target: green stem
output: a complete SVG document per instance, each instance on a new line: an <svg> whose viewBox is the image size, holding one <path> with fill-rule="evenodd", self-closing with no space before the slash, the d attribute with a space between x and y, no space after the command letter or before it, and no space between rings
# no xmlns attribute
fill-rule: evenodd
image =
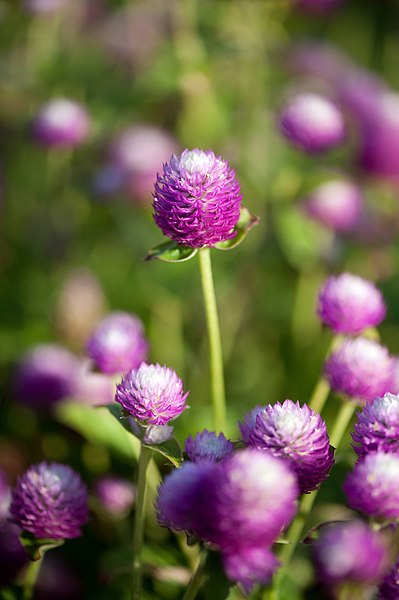
<svg viewBox="0 0 399 600"><path fill-rule="evenodd" d="M152 454L152 450L142 445L138 465L137 488L137 494L133 533L133 563L132 586L132 600L139 600L142 598L141 585L141 552L144 535L144 516L147 478L147 470Z"/></svg>
<svg viewBox="0 0 399 600"><path fill-rule="evenodd" d="M41 556L38 560L30 561L26 571L23 586L23 600L30 600L33 596L34 589L45 554L43 551Z"/></svg>
<svg viewBox="0 0 399 600"><path fill-rule="evenodd" d="M204 299L209 344L210 364L211 391L214 415L214 424L217 431L225 430L226 411L222 349L220 331L216 300L212 272L210 252L210 248L203 248L198 251L199 259L202 288Z"/></svg>
<svg viewBox="0 0 399 600"><path fill-rule="evenodd" d="M320 414L322 411L327 400L330 391L330 387L326 379L325 380L322 376L318 381L315 387L309 402L309 407L314 411Z"/></svg>
<svg viewBox="0 0 399 600"><path fill-rule="evenodd" d="M354 401L350 400L345 400L342 405L339 411L330 435L330 443L334 448L338 449L341 441L345 433L349 423L357 407L357 405Z"/></svg>
<svg viewBox="0 0 399 600"><path fill-rule="evenodd" d="M183 600L194 600L203 582L205 565L206 564L207 552L203 551L200 556L197 568L192 577L186 590L184 595Z"/></svg>

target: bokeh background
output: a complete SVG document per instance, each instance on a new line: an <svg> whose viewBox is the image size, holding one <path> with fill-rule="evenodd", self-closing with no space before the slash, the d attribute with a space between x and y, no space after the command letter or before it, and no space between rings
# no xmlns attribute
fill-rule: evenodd
<svg viewBox="0 0 399 600"><path fill-rule="evenodd" d="M236 168L246 205L261 221L235 252L212 252L223 339L230 437L238 439L237 421L253 406L288 399L307 401L319 376L331 335L322 329L315 312L317 292L328 273L351 271L377 282L389 307L387 317L380 329L381 339L393 354L399 354L399 292L397 235L399 228L399 88L399 4L394 0L347 0L328 10L311 10L303 0L71 0L18 2L1 0L0 7L0 266L1 273L0 318L0 464L10 483L31 463L42 459L64 461L79 470L93 493L93 516L84 537L53 553L59 564L46 568L59 590L45 597L45 584L39 597L105 599L122 597L127 566L128 518L111 518L99 508L93 491L97 479L108 472L133 480L135 462L127 448L86 414L61 409L39 412L15 392L18 365L27 351L42 343L58 343L75 353L84 365L86 340L98 321L111 310L124 310L140 316L149 339L151 361L174 367L190 391L190 409L175 425L178 441L211 424L206 336L197 260L176 264L143 261L148 249L164 240L152 220L151 195L154 178L172 152L186 148L211 148ZM347 139L338 149L320 156L306 155L293 148L278 130L278 111L285 98L295 91L324 92L341 106L347 123ZM351 231L341 234L305 216L300 203L317 183L346 175L359 185L365 198L365 212ZM69 98L84 106L91 122L88 136L75 148L44 147L34 135L35 118L42 106L53 98ZM148 562L153 564L153 581L146 584L146 598L179 598L189 562L170 535L153 524L149 529ZM383 168L366 168L361 159L363 145L374 139L370 103L379 89L393 93L391 122L379 139ZM312 597L310 565L300 557L290 599ZM342 501L339 466L322 493L327 506ZM93 391L78 398L84 407L93 402Z"/></svg>

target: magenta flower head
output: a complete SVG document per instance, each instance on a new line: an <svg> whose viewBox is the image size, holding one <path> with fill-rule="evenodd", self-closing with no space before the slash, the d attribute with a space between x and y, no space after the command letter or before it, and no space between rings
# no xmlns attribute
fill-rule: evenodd
<svg viewBox="0 0 399 600"><path fill-rule="evenodd" d="M132 507L135 499L135 487L130 481L114 476L111 475L103 477L96 482L95 489L96 494L102 504L109 513L117 517L122 517L127 515Z"/></svg>
<svg viewBox="0 0 399 600"><path fill-rule="evenodd" d="M265 450L276 456L287 460L292 469L297 475L298 483L302 493L307 493L317 488L320 483L326 479L334 462L334 452L330 445L325 423L319 414L314 412L305 404L301 407L299 403L288 400L282 404L278 403L266 406L256 417L256 423L249 439L249 444L260 450Z"/></svg>
<svg viewBox="0 0 399 600"><path fill-rule="evenodd" d="M367 515L383 521L397 520L399 516L399 455L378 451L367 455L358 461L353 470L346 478L343 489L347 497L349 506Z"/></svg>
<svg viewBox="0 0 399 600"><path fill-rule="evenodd" d="M57 98L50 101L43 105L36 117L33 124L33 134L35 139L43 146L53 148L70 148L81 145L88 137L90 126L89 117L85 109L81 105L74 101L66 98Z"/></svg>
<svg viewBox="0 0 399 600"><path fill-rule="evenodd" d="M14 388L18 400L35 408L42 409L48 409L63 399L73 394L74 387L74 381L78 367L78 362L75 356L63 347L55 344L43 344L35 347L24 356L18 367L15 375Z"/></svg>
<svg viewBox="0 0 399 600"><path fill-rule="evenodd" d="M374 341L359 337L354 339L346 339L337 350L330 355L325 364L324 371L326 377L330 384L331 388L335 391L366 402L395 389L395 359L389 355L388 350Z"/></svg>
<svg viewBox="0 0 399 600"><path fill-rule="evenodd" d="M269 584L280 563L270 550L262 546L245 546L237 552L232 553L226 552L223 556L223 564L226 575L230 580L241 584L246 594L249 594L254 584L259 583L263 585Z"/></svg>
<svg viewBox="0 0 399 600"><path fill-rule="evenodd" d="M206 429L201 432L197 433L195 437L190 436L186 439L185 446L185 451L190 461L195 462L204 461L219 462L231 456L234 450L234 444L221 433L217 436L214 432L210 432Z"/></svg>
<svg viewBox="0 0 399 600"><path fill-rule="evenodd" d="M182 381L173 370L158 364L151 364L141 363L137 370L131 370L123 377L121 383L116 386L116 401L120 403L125 410L141 423L149 425L164 425L176 418L185 410L188 392L184 392Z"/></svg>
<svg viewBox="0 0 399 600"><path fill-rule="evenodd" d="M392 568L388 572L385 576L379 588L378 592L378 600L396 600L399 596L399 559Z"/></svg>
<svg viewBox="0 0 399 600"><path fill-rule="evenodd" d="M363 196L359 187L347 180L336 179L321 184L314 189L302 202L301 207L305 215L329 229L340 233L344 233L353 229L358 223L360 219L364 203Z"/></svg>
<svg viewBox="0 0 399 600"><path fill-rule="evenodd" d="M80 537L81 533L81 528L88 518L88 497L86 488L78 474L68 466L63 464L42 462L30 467L18 481L12 493L12 499L10 509L11 518L22 530L32 534L37 538L63 539Z"/></svg>
<svg viewBox="0 0 399 600"><path fill-rule="evenodd" d="M289 99L283 107L280 113L279 123L282 134L298 149L308 153L319 153L327 151L339 145L344 140L346 133L345 123L342 114L332 101L315 93L300 93Z"/></svg>
<svg viewBox="0 0 399 600"><path fill-rule="evenodd" d="M256 405L251 411L247 412L244 416L243 421L238 423L242 438L242 439L247 446L249 443L250 436L255 426L256 422L256 418L259 413L264 410L264 406Z"/></svg>
<svg viewBox="0 0 399 600"><path fill-rule="evenodd" d="M215 155L211 150L203 151L198 149L190 150L185 149L180 156L173 155L168 163L164 165L163 173L157 176L154 195L154 220L164 234L179 244L195 248L207 247L234 237L234 228L239 218L242 197L239 184L234 171L225 160Z"/></svg>
<svg viewBox="0 0 399 600"><path fill-rule="evenodd" d="M335 277L329 277L319 293L317 309L317 313L323 324L327 325L336 333L352 334L356 335L368 328L378 326L386 314L386 307L381 292L370 282L360 277L348 273L344 273Z"/></svg>
<svg viewBox="0 0 399 600"><path fill-rule="evenodd" d="M364 406L362 411L357 414L357 421L351 434L354 442L354 448L359 457L361 457L372 452L379 451L390 453L399 453L399 396L387 392L383 397L378 397Z"/></svg>
<svg viewBox="0 0 399 600"><path fill-rule="evenodd" d="M373 530L367 525L361 521L348 521L328 524L321 528L319 537L313 546L313 557L319 577L322 581L328 584L337 584L354 582L365 583L372 583L381 578L389 563L389 554L386 542L379 532Z"/></svg>
<svg viewBox="0 0 399 600"><path fill-rule="evenodd" d="M101 321L91 336L87 344L87 350L88 354L93 360L101 372L109 374L124 373L132 369L136 369L146 358L148 353L148 343L145 337L142 323L136 316L123 312L115 312L110 314Z"/></svg>

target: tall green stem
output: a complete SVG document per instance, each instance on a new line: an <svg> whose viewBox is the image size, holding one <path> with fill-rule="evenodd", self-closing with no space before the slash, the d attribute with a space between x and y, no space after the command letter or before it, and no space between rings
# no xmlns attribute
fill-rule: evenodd
<svg viewBox="0 0 399 600"><path fill-rule="evenodd" d="M314 411L320 414L322 411L327 400L330 391L330 387L326 379L325 380L322 376L318 381L315 387L309 402L309 407Z"/></svg>
<svg viewBox="0 0 399 600"><path fill-rule="evenodd" d="M39 573L43 560L45 553L43 552L41 556L38 560L30 561L26 571L23 586L23 600L29 600L33 597L34 589Z"/></svg>
<svg viewBox="0 0 399 600"><path fill-rule="evenodd" d="M358 405L353 401L349 400L345 400L342 404L334 423L330 436L330 443L334 448L338 449L341 441L345 433L349 423Z"/></svg>
<svg viewBox="0 0 399 600"><path fill-rule="evenodd" d="M137 491L136 507L134 520L133 535L133 563L132 586L132 600L139 600L142 598L141 583L141 552L144 534L144 517L147 477L146 477L148 465L152 455L152 450L142 445L138 464Z"/></svg>
<svg viewBox="0 0 399 600"><path fill-rule="evenodd" d="M184 595L183 600L194 600L203 582L204 575L204 571L206 560L207 555L206 551L202 551L199 562L197 568L192 577L186 590Z"/></svg>
<svg viewBox="0 0 399 600"><path fill-rule="evenodd" d="M208 336L209 344L210 366L211 392L213 407L215 430L220 431L225 429L226 415L226 409L223 366L222 348L218 315L212 271L210 252L210 248L203 248L198 251L199 259L202 288L204 299Z"/></svg>

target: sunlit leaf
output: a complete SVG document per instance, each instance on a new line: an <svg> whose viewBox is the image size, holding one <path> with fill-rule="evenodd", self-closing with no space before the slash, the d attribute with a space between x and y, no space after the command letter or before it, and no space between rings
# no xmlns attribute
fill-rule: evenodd
<svg viewBox="0 0 399 600"><path fill-rule="evenodd" d="M234 229L235 233L234 237L228 240L216 243L214 247L220 250L230 250L235 248L242 243L248 233L253 227L259 223L259 218L254 215L245 207L241 207L239 219Z"/></svg>
<svg viewBox="0 0 399 600"><path fill-rule="evenodd" d="M145 258L146 261L157 259L166 262L184 262L189 260L194 257L198 250L195 248L180 245L173 241L169 241L156 246L150 250Z"/></svg>

